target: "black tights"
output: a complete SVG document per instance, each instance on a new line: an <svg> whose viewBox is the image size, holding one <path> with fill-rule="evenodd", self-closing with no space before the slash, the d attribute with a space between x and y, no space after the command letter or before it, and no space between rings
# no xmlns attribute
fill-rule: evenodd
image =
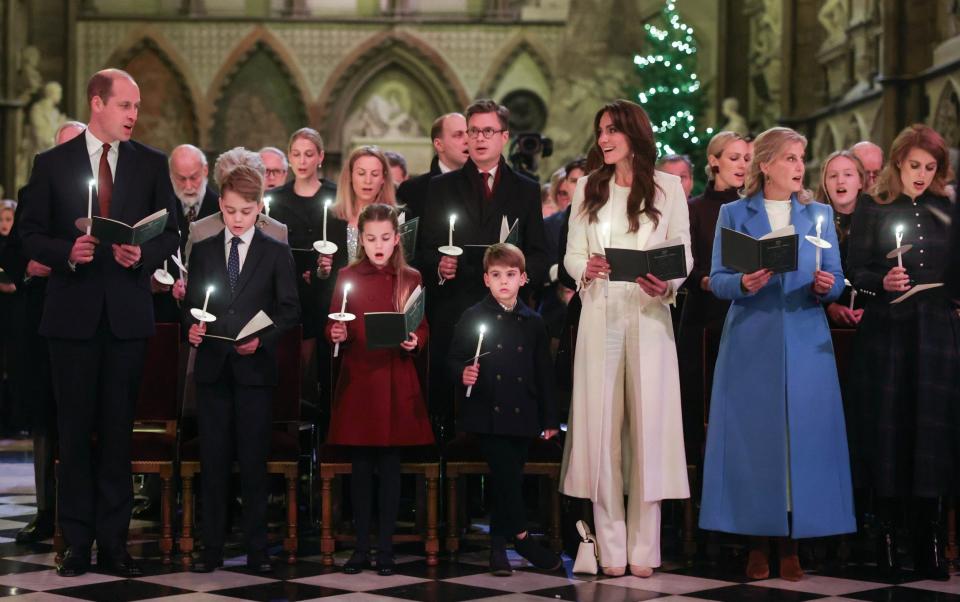
<svg viewBox="0 0 960 602"><path fill-rule="evenodd" d="M354 514L354 523L357 541L356 550L365 552L369 551L370 539L370 520L373 491L373 474L375 467L379 475L379 539L378 552L384 554L392 554L392 540L398 513L400 491L401 463L399 449L389 447L353 447L351 450L352 462L351 495Z"/></svg>

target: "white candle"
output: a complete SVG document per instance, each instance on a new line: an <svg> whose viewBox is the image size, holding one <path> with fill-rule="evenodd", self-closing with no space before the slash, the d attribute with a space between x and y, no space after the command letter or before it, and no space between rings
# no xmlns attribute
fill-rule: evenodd
<svg viewBox="0 0 960 602"><path fill-rule="evenodd" d="M815 271L820 271L821 265L821 255L822 251L820 246L817 244L815 255L816 263L816 267ZM816 228L816 235L819 243L821 237L823 218L821 214L817 219Z"/></svg>
<svg viewBox="0 0 960 602"><path fill-rule="evenodd" d="M167 260L164 260L163 265L163 270L166 274L168 271L168 265Z"/></svg>
<svg viewBox="0 0 960 602"><path fill-rule="evenodd" d="M86 234L89 235L91 234L92 224L92 201L93 191L95 184L95 180L91 179L88 184L88 212L87 216L88 220L88 224Z"/></svg>
<svg viewBox="0 0 960 602"><path fill-rule="evenodd" d="M449 227L448 246L453 246L453 238L454 226L456 219L456 215L450 215L449 220Z"/></svg>
<svg viewBox="0 0 960 602"><path fill-rule="evenodd" d="M481 349L485 331L485 326L481 325L479 328L479 337L477 347L473 361L473 366L476 367L479 361L479 357ZM469 398L472 392L472 385L469 385L466 392L466 397Z"/></svg>
<svg viewBox="0 0 960 602"><path fill-rule="evenodd" d="M207 311L208 304L210 296L215 287L212 286L208 286L203 306L202 311L205 314Z"/></svg>
<svg viewBox="0 0 960 602"><path fill-rule="evenodd" d="M272 201L272 200L270 196L265 196L263 200L264 200L264 208L266 216L269 216L270 212L270 205Z"/></svg>
<svg viewBox="0 0 960 602"><path fill-rule="evenodd" d="M322 239L325 243L327 239L327 217L328 209L331 204L331 200L327 200L324 204L323 227L323 237Z"/></svg>
<svg viewBox="0 0 960 602"><path fill-rule="evenodd" d="M903 225L901 224L896 227L895 233L897 248L899 250L901 246L903 235ZM898 253L897 257L898 267L902 268L902 254Z"/></svg>
<svg viewBox="0 0 960 602"><path fill-rule="evenodd" d="M857 290L854 288L852 288L850 297L849 308L852 312L854 310L855 300L857 294Z"/></svg>
<svg viewBox="0 0 960 602"><path fill-rule="evenodd" d="M351 283L346 283L344 286L342 304L340 314L345 313L347 302L347 296L349 291L351 287Z"/></svg>

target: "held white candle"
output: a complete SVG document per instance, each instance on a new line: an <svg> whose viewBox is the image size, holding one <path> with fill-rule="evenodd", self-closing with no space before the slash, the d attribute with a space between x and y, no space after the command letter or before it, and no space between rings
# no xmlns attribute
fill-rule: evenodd
<svg viewBox="0 0 960 602"><path fill-rule="evenodd" d="M95 185L95 181L91 179L88 184L88 210L87 217L89 221L87 227L86 234L90 235L92 227L92 202L93 190Z"/></svg>
<svg viewBox="0 0 960 602"><path fill-rule="evenodd" d="M167 260L164 260L163 265L163 270L164 272L168 272L168 264Z"/></svg>
<svg viewBox="0 0 960 602"><path fill-rule="evenodd" d="M822 251L820 246L816 246L815 259L816 266L815 267L815 271L820 271L821 265L821 255ZM821 237L823 219L823 215L818 216L816 226L816 234L818 241Z"/></svg>
<svg viewBox="0 0 960 602"><path fill-rule="evenodd" d="M207 313L207 309L210 296L215 287L211 286L208 286L202 310L203 314Z"/></svg>
<svg viewBox="0 0 960 602"><path fill-rule="evenodd" d="M849 308L852 312L854 310L855 300L857 293L857 291L854 287L851 291L849 306Z"/></svg>
<svg viewBox="0 0 960 602"><path fill-rule="evenodd" d="M327 216L329 207L332 201L328 200L324 203L323 226L323 237L322 239L325 243L327 240Z"/></svg>
<svg viewBox="0 0 960 602"><path fill-rule="evenodd" d="M453 238L454 226L456 219L456 215L450 215L449 220L449 227L448 244L451 248L453 245Z"/></svg>
<svg viewBox="0 0 960 602"><path fill-rule="evenodd" d="M901 246L902 242L903 234L903 225L901 224L896 227L895 233L897 249L899 250ZM902 254L898 254L897 257L898 267L902 268Z"/></svg>
<svg viewBox="0 0 960 602"><path fill-rule="evenodd" d="M481 325L479 328L479 337L477 347L472 365L475 367L478 365L480 353L484 336L485 330L485 326ZM472 391L472 385L468 386L465 397L470 398Z"/></svg>
<svg viewBox="0 0 960 602"><path fill-rule="evenodd" d="M345 313L347 302L347 296L349 291L351 287L351 283L346 283L344 286L342 304L340 314Z"/></svg>
<svg viewBox="0 0 960 602"><path fill-rule="evenodd" d="M265 215L269 217L270 213L270 207L272 200L273 199L269 196L265 196L263 199L264 203L264 209Z"/></svg>

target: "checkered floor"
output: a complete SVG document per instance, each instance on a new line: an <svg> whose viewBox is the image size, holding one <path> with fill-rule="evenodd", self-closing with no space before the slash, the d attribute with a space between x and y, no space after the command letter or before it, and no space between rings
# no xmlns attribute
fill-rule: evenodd
<svg viewBox="0 0 960 602"><path fill-rule="evenodd" d="M960 574L947 582L907 581L895 585L882 581L871 567L852 567L835 574L810 574L797 584L774 579L749 582L736 570L668 563L651 578L587 578L570 574L571 562L567 558L563 572L549 573L528 568L520 558L511 556L516 572L509 578L494 577L485 572L486 550L462 553L457 560L443 559L438 567L428 567L421 556L398 555L398 574L383 578L370 571L350 577L321 565L318 556L303 556L295 566L279 565L272 579L246 572L243 557L230 558L226 568L204 576L162 566L155 542L150 537L157 525L142 520L131 523L131 553L144 559L145 577L130 580L93 572L70 580L56 576L51 541L24 547L13 542L17 530L29 521L34 511L32 466L21 457L12 460L0 457L0 596L16 596L25 600L97 600L124 601L160 598L176 600L305 600L382 601L397 600L434 601L494 600L528 602L547 600L629 602L645 600L784 601L829 600L960 602ZM303 554L316 553L316 541L305 537ZM347 552L337 557L343 563Z"/></svg>

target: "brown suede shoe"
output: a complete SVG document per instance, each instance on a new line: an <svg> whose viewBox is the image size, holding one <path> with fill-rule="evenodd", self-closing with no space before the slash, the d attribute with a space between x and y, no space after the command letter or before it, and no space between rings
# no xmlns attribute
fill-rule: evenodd
<svg viewBox="0 0 960 602"><path fill-rule="evenodd" d="M746 571L746 575L749 579L758 580L768 579L770 574L769 561L768 555L765 551L758 549L752 549L749 553Z"/></svg>
<svg viewBox="0 0 960 602"><path fill-rule="evenodd" d="M804 574L800 564L798 555L793 554L780 557L780 578L789 581L797 582L801 580Z"/></svg>

